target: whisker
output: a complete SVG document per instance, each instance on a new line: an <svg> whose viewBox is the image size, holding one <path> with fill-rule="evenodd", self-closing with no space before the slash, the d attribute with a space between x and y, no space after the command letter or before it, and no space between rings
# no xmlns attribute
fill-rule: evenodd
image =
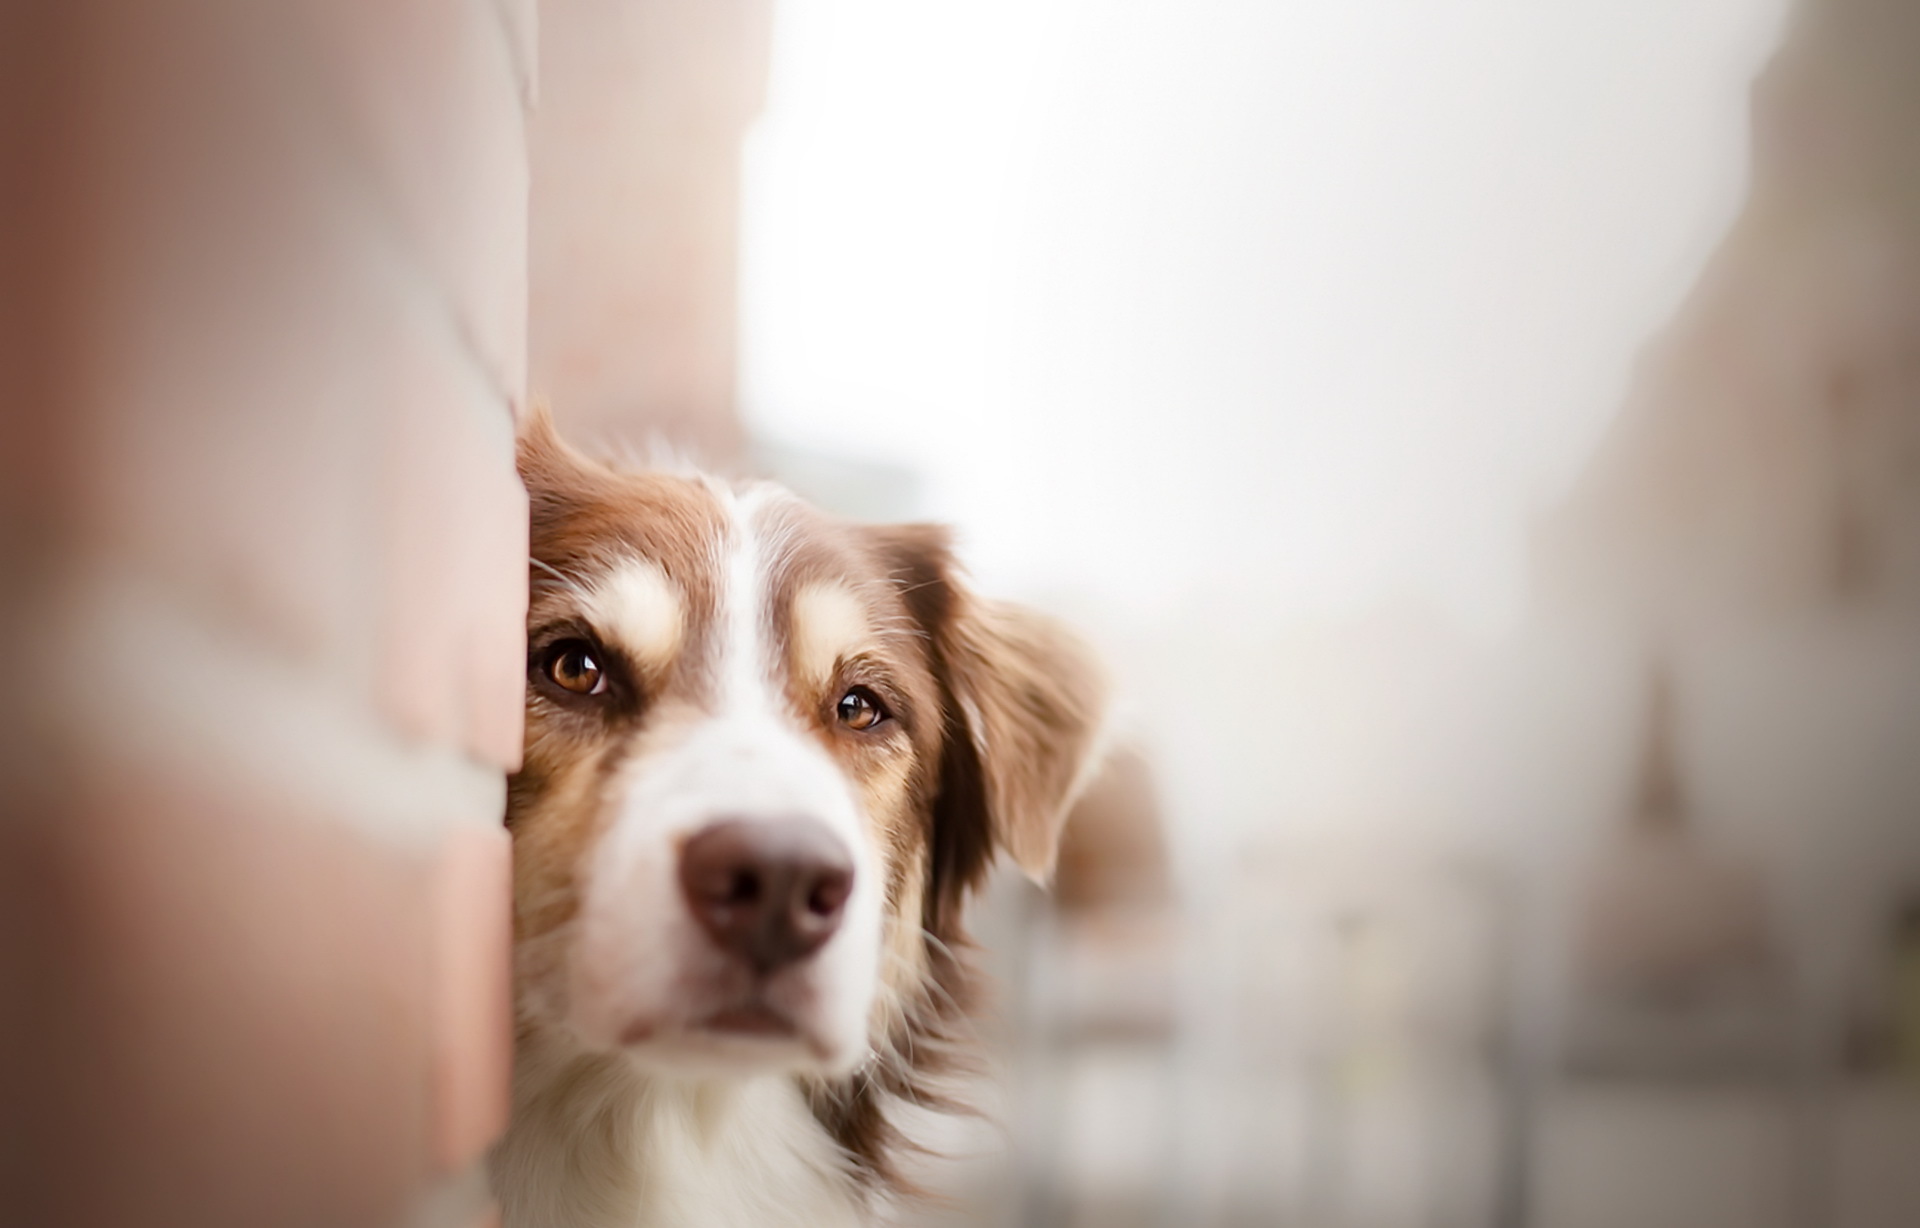
<svg viewBox="0 0 1920 1228"><path fill-rule="evenodd" d="M588 590L582 582L537 558L529 556L528 560L531 565L545 572L557 582L583 597L588 595Z"/></svg>

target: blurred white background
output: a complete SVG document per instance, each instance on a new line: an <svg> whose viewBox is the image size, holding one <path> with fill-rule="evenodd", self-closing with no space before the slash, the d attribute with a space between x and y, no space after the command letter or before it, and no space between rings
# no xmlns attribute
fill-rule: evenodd
<svg viewBox="0 0 1920 1228"><path fill-rule="evenodd" d="M1671 313L1733 216L1745 186L1747 86L1779 35L1781 0L1636 0L1550 4L1400 0L986 0L955 6L880 0L786 0L776 8L770 101L747 149L744 222L743 401L751 426L782 442L906 465L925 481L924 513L960 524L977 573L999 587L1079 592L1111 617L1149 619L1231 597L1254 619L1349 613L1387 602L1425 602L1480 626L1511 626L1521 610L1523 525L1531 512L1562 492L1621 399L1634 350Z"/></svg>

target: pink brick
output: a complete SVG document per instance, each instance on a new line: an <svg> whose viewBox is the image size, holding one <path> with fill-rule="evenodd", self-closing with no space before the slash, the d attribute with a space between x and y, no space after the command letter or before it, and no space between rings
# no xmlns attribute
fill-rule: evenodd
<svg viewBox="0 0 1920 1228"><path fill-rule="evenodd" d="M538 89L538 0L492 0L500 18L513 63L520 79L523 107L530 110L537 105Z"/></svg>
<svg viewBox="0 0 1920 1228"><path fill-rule="evenodd" d="M72 405L73 468L63 513L81 546L128 558L213 611L236 630L310 661L352 659L370 577L360 568L371 526L356 517L371 433L362 377L366 347L380 324L368 307L368 283L378 269L309 130L307 114L269 65L257 64L263 32L227 4L190 2L114 10L111 20L76 23L85 33L73 90L86 101L68 163L75 204L63 221L61 325L69 366L60 376Z"/></svg>
<svg viewBox="0 0 1920 1228"><path fill-rule="evenodd" d="M383 708L405 734L418 741L450 742L456 737L462 718L456 670L465 619L460 610L462 508L475 459L471 436L478 411L471 375L448 346L430 344L432 334L417 321L386 350L391 379L382 405L388 416L387 444L380 471L383 594L377 691Z"/></svg>
<svg viewBox="0 0 1920 1228"><path fill-rule="evenodd" d="M426 318L416 317L393 337L381 365L388 373L382 404L388 418L380 481L383 595L376 695L399 729L416 740L458 744L480 758L507 767L517 766L520 752L526 570L526 502L513 465L512 424L507 406L495 400L468 356Z"/></svg>
<svg viewBox="0 0 1920 1228"><path fill-rule="evenodd" d="M335 75L353 147L364 151L368 188L393 212L401 242L419 253L443 288L466 333L505 397L519 397L526 384L526 237L528 182L522 83L515 66L511 36L503 37L501 13L487 0L398 0L379 7L379 21L368 20L363 6L309 0L302 12L314 31L318 58Z"/></svg>
<svg viewBox="0 0 1920 1228"><path fill-rule="evenodd" d="M83 796L68 796L51 864L42 867L55 905L40 927L63 978L37 987L50 1030L35 1058L58 1072L54 1099L33 1116L48 1163L42 1193L51 1202L45 1222L247 1228L273 1223L395 1223L429 1169L430 964L428 876L417 855L368 837L366 826L293 805L274 789L242 786L229 766L88 761Z"/></svg>
<svg viewBox="0 0 1920 1228"><path fill-rule="evenodd" d="M519 768L522 753L525 682L525 619L527 599L528 513L526 496L516 475L496 471L487 475L485 487L476 491L477 505L468 536L475 551L473 577L465 589L471 603L462 674L467 681L464 744L469 753L510 771Z"/></svg>
<svg viewBox="0 0 1920 1228"><path fill-rule="evenodd" d="M438 1170L447 1174L474 1162L505 1126L508 1111L511 1052L511 849L504 828L461 825L450 830L438 857L434 877L434 1086L431 1148Z"/></svg>

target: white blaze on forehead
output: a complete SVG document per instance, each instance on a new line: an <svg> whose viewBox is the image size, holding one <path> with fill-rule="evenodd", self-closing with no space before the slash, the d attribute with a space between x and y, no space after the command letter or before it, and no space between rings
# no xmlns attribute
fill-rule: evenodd
<svg viewBox="0 0 1920 1228"><path fill-rule="evenodd" d="M869 637L870 627L866 608L853 591L841 584L815 584L802 589L794 598L791 611L792 667L797 677L811 686L824 685L841 659L855 650Z"/></svg>
<svg viewBox="0 0 1920 1228"><path fill-rule="evenodd" d="M633 558L611 571L589 589L582 613L606 641L616 645L651 667L665 666L678 650L684 634L684 603L679 589L655 563Z"/></svg>
<svg viewBox="0 0 1920 1228"><path fill-rule="evenodd" d="M772 661L766 641L770 562L768 544L756 521L759 511L772 501L774 492L765 487L726 495L728 522L721 571L720 614L722 631L720 650L721 706L723 710L767 712L774 710L774 681L770 674Z"/></svg>

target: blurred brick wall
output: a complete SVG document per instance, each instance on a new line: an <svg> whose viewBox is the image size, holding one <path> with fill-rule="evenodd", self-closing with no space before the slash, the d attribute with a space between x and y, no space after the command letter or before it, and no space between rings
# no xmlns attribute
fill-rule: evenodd
<svg viewBox="0 0 1920 1228"><path fill-rule="evenodd" d="M503 1119L507 1065L507 867L502 774L519 756L526 505L512 466L513 413L525 388L527 113L533 90L535 0L295 0L270 6L243 0L0 0L0 630L8 647L0 712L0 1220L9 1225L474 1225L488 1216L479 1156Z"/></svg>
<svg viewBox="0 0 1920 1228"><path fill-rule="evenodd" d="M737 276L741 142L763 103L771 0L546 0L541 10L541 100L532 125L531 355L533 393L549 400L564 431L587 442L642 446L657 438L713 464L737 461L744 440L736 405Z"/></svg>

